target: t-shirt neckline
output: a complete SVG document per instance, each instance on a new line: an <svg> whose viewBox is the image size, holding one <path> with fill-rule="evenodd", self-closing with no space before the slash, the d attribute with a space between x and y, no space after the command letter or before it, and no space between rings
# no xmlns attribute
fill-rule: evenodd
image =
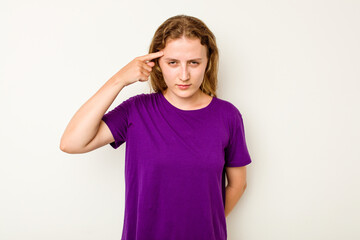
<svg viewBox="0 0 360 240"><path fill-rule="evenodd" d="M212 99L208 105L204 107L199 109L187 110L180 109L171 104L165 97L160 90L158 93L163 100L164 103L170 108L174 110L179 112L188 113L201 112L206 111L211 108L215 101L215 97L213 96L212 95Z"/></svg>

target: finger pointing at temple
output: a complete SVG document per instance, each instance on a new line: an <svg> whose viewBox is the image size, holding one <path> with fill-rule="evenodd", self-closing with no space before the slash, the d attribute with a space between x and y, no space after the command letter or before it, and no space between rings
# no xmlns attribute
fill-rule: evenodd
<svg viewBox="0 0 360 240"><path fill-rule="evenodd" d="M145 61L149 61L156 58L163 56L164 53L161 51L153 53L152 53L142 56L139 57L140 60Z"/></svg>

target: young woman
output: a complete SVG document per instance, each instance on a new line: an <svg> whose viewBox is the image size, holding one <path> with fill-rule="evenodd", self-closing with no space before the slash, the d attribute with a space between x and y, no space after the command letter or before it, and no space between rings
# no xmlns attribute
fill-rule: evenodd
<svg viewBox="0 0 360 240"><path fill-rule="evenodd" d="M246 166L252 162L246 145L243 121L240 111L230 102L217 98L216 94L218 63L218 51L214 35L202 21L194 17L183 15L168 18L156 31L150 46L149 54L135 58L107 81L76 113L67 126L61 140L61 150L68 153L85 153L109 144L115 149L126 142L125 166L125 207L122 240L227 240L226 218L244 192L246 185ZM107 113L108 108L123 88L137 81L147 81L150 76L153 93L143 93L129 98ZM225 175L228 183L225 188Z"/></svg>

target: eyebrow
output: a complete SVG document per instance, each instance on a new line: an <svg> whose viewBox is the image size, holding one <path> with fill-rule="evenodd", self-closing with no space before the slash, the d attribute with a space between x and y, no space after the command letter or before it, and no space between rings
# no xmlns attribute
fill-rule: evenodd
<svg viewBox="0 0 360 240"><path fill-rule="evenodd" d="M178 61L178 59L172 58L165 58L165 60ZM198 60L202 60L202 58L196 58L188 60L189 61Z"/></svg>

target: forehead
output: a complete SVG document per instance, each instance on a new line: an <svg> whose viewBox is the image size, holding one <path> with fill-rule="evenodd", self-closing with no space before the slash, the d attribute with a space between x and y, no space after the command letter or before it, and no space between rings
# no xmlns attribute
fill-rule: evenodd
<svg viewBox="0 0 360 240"><path fill-rule="evenodd" d="M191 39L183 37L184 38L175 39L171 39L167 40L165 48L163 50L164 54L164 58L168 57L176 59L183 59L202 58L206 58L206 55L207 47L203 45L201 45L200 39L197 38Z"/></svg>

